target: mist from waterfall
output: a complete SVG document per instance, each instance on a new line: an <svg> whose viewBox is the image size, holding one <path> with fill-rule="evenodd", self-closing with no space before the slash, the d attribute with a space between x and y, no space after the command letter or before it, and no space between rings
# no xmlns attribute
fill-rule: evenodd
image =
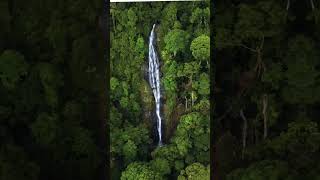
<svg viewBox="0 0 320 180"><path fill-rule="evenodd" d="M156 108L157 124L157 128L159 140L159 145L162 145L162 136L161 125L162 121L161 116L161 108L160 110L161 102L160 82L160 69L159 60L156 52L155 41L156 43L155 34L155 25L154 23L149 39L149 69L148 67L149 82L152 89L155 100Z"/></svg>

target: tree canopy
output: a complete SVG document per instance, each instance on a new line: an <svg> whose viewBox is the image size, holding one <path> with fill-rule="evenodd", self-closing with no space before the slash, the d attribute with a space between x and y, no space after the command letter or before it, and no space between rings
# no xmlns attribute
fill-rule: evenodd
<svg viewBox="0 0 320 180"><path fill-rule="evenodd" d="M215 55L216 59L215 64L215 98L212 136L214 140L214 164L217 174L213 173L216 179L226 180L241 179L316 179L320 173L315 173L319 167L319 153L318 149L319 129L318 123L319 95L319 55L317 51L319 34L317 10L311 11L313 2L288 1L284 2L273 0L249 1L237 2L225 1L216 3L215 26L216 32L213 36L216 47Z"/></svg>
<svg viewBox="0 0 320 180"><path fill-rule="evenodd" d="M209 101L210 83L208 62L210 57L209 16L209 5L207 0L203 2L163 2L141 3L117 3L111 4L111 15L112 23L110 28L111 32L111 76L110 80L111 98L110 104L111 126L110 130L111 142L111 159L113 179L177 179L181 171L193 163L199 163L205 170L195 168L195 172L201 177L207 177L208 173L209 155ZM155 112L155 102L152 91L148 82L148 47L150 31L155 23L156 45L157 54L160 62L160 72L162 99L161 110L163 129L164 146L158 146Z"/></svg>

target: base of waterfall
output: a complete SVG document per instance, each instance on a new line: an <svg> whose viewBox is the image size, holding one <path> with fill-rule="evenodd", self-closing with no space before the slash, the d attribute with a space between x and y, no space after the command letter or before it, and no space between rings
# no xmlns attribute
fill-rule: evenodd
<svg viewBox="0 0 320 180"><path fill-rule="evenodd" d="M165 145L161 142L159 142L158 145L160 147L164 146Z"/></svg>

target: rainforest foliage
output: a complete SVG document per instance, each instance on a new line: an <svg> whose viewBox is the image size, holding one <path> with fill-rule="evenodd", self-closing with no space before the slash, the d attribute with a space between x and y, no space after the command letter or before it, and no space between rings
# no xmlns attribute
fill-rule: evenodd
<svg viewBox="0 0 320 180"><path fill-rule="evenodd" d="M101 122L106 122L105 109L106 100L106 62L103 58L107 47L100 28L98 18L102 13L103 2L99 0L87 1L55 0L57 1L45 0L40 1L2 0L0 4L0 20L1 24L0 33L0 180L33 180L42 179L53 180L76 179L81 180L98 179L100 163L106 164L104 154L105 150L100 144L100 139L106 135L106 129ZM99 133L101 128L104 132L103 136ZM104 165L102 171L106 171L106 166Z"/></svg>
<svg viewBox="0 0 320 180"><path fill-rule="evenodd" d="M1 0L0 8L0 180L74 180L97 179L108 170L106 160L108 137L110 129L111 179L134 180L156 179L201 180L209 179L210 167L214 166L213 178L221 180L296 180L305 179L316 180L320 178L320 134L319 130L320 72L319 50L320 30L320 18L319 3L314 0L259 0L227 0L215 2L215 21L211 22L215 33L209 36L209 1L195 2L111 3L109 22L100 16L103 10L103 0L86 1L82 0L28 0ZM156 22L157 49L161 64L161 81L163 97L162 111L163 121L164 145L158 148L154 114L155 105L153 96L147 80L148 37L152 27ZM105 36L108 32L100 32L103 25L110 27L111 49L107 48ZM214 101L209 103L210 88L213 78ZM214 107L211 131L209 124L210 105ZM209 63L214 65L214 76L209 76ZM110 49L110 73L108 69L106 54ZM215 53L210 52L210 37L214 42ZM209 152L210 148L214 161L210 164ZM110 94L107 87L110 82ZM110 112L110 121L106 118ZM209 61L210 54L214 61Z"/></svg>
<svg viewBox="0 0 320 180"><path fill-rule="evenodd" d="M110 28L111 46L111 77L110 82L111 94L110 106L111 166L112 178L124 180L183 179L209 179L209 142L209 104L210 82L209 73L210 43L209 22L210 16L209 1L201 2L171 2L135 3L111 3L111 24ZM153 24L156 24L157 46L158 55L160 59L161 85L163 98L162 111L164 129L164 146L157 147L158 138L155 129L155 118L154 113L155 109L154 98L147 79L148 59L148 49L149 37Z"/></svg>
<svg viewBox="0 0 320 180"><path fill-rule="evenodd" d="M215 106L213 136L215 178L222 180L284 180L307 179L314 180L320 178L320 150L319 113L320 91L319 30L319 11L311 1L285 1L271 0L255 1L247 0L245 1L220 1L216 4L214 41L217 49L215 59Z"/></svg>

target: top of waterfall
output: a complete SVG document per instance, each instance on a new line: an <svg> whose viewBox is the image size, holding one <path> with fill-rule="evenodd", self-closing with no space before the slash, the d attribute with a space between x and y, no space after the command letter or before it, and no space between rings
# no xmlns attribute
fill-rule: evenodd
<svg viewBox="0 0 320 180"><path fill-rule="evenodd" d="M156 32L154 32L156 24L153 24L153 27L151 31L149 39L150 40L150 44L151 46L151 42L152 44L154 40L154 33Z"/></svg>

